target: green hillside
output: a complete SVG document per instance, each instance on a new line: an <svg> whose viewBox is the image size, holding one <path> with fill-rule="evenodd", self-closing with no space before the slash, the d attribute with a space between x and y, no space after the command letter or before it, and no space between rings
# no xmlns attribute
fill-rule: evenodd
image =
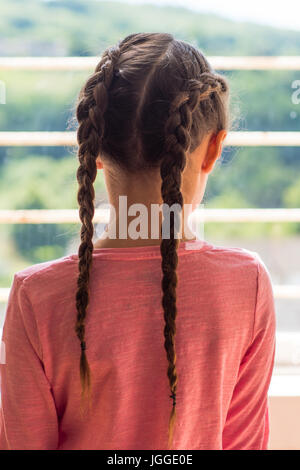
<svg viewBox="0 0 300 470"><path fill-rule="evenodd" d="M300 33L285 31L259 25L234 22L217 16L200 14L183 8L166 6L135 5L112 1L108 2L76 0L65 1L9 0L1 0L0 32L0 55L16 55L17 50L19 55L96 55L107 45L132 32L147 31L169 31L178 37L192 42L204 49L207 54L230 55L277 55L298 54L300 49Z"/></svg>

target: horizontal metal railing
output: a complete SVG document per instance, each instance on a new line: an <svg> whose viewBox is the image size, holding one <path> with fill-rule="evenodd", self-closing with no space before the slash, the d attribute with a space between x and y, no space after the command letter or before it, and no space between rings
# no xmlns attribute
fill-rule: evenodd
<svg viewBox="0 0 300 470"><path fill-rule="evenodd" d="M241 222L300 222L300 209L296 208L287 209L283 208L265 208L267 209L258 208L225 209L205 208L195 209L194 220L206 222ZM0 224L42 224L63 223L80 223L79 215L77 209L21 209L16 210L0 210ZM109 209L95 208L94 222L99 223L107 223L109 216Z"/></svg>
<svg viewBox="0 0 300 470"><path fill-rule="evenodd" d="M9 131L5 132L0 132L0 146L72 146L77 145L76 136L76 132L43 132L35 131L31 132L23 131L18 132ZM258 131L246 132L240 131L238 132L229 132L224 142L227 146L300 146L300 132L284 132Z"/></svg>
<svg viewBox="0 0 300 470"><path fill-rule="evenodd" d="M89 56L91 57L0 57L0 69L5 70L30 70L65 71L75 71L92 70L100 60L100 57ZM208 60L214 69L219 70L300 70L300 56L208 56Z"/></svg>

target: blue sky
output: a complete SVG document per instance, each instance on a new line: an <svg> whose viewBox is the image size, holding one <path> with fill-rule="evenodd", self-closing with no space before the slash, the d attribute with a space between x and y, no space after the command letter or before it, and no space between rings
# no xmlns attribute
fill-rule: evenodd
<svg viewBox="0 0 300 470"><path fill-rule="evenodd" d="M211 12L237 20L248 21L270 25L287 29L293 29L300 30L300 0L276 0L275 2L270 0L248 0L248 2L236 0L208 0L204 1L190 0L120 0L126 3L147 3L185 6L198 11Z"/></svg>

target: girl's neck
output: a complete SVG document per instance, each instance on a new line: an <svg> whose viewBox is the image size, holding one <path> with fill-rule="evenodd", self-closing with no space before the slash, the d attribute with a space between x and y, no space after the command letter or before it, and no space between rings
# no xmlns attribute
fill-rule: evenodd
<svg viewBox="0 0 300 470"><path fill-rule="evenodd" d="M105 248L128 248L132 247L153 246L159 246L162 240L161 238L157 239L135 239L137 240L131 239L118 239L100 238L94 243L94 249ZM196 239L196 235L192 238L183 238L179 240L179 243L191 241Z"/></svg>
<svg viewBox="0 0 300 470"><path fill-rule="evenodd" d="M159 205L153 205L147 206L140 204L139 207L135 206L134 211L130 213L130 206L119 207L117 212L115 209L110 211L110 219L99 239L94 244L94 248L117 248L156 245L160 245L162 241L161 226L162 228L162 212ZM187 213L184 208L181 214L181 228L178 234L179 243L195 240L196 236L190 229L186 221ZM166 215L166 230L163 234L163 238L170 238L170 234L168 226L170 223L170 215Z"/></svg>

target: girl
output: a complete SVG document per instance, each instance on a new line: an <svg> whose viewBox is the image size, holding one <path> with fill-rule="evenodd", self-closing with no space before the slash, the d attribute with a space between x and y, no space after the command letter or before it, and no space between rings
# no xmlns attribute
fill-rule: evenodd
<svg viewBox="0 0 300 470"><path fill-rule="evenodd" d="M98 65L81 90L77 104L79 168L77 172L79 213L82 224L79 253L29 267L15 274L9 298L3 335L6 359L2 367L1 449L234 449L267 449L269 432L267 393L274 363L275 329L274 301L270 276L264 264L257 254L241 248L227 248L214 245L182 231L184 211L195 208L202 200L208 176L220 155L228 124L228 85L224 78L214 72L200 51L169 34L141 33L131 35L105 51ZM106 232L93 244L94 187L97 171L103 169L112 211ZM148 226L143 220L143 236L127 236L134 214L133 203L146 208ZM169 225L166 209L159 221L159 237L153 236L153 204L169 208ZM125 230L120 197L126 197L130 217L126 219Z"/></svg>

